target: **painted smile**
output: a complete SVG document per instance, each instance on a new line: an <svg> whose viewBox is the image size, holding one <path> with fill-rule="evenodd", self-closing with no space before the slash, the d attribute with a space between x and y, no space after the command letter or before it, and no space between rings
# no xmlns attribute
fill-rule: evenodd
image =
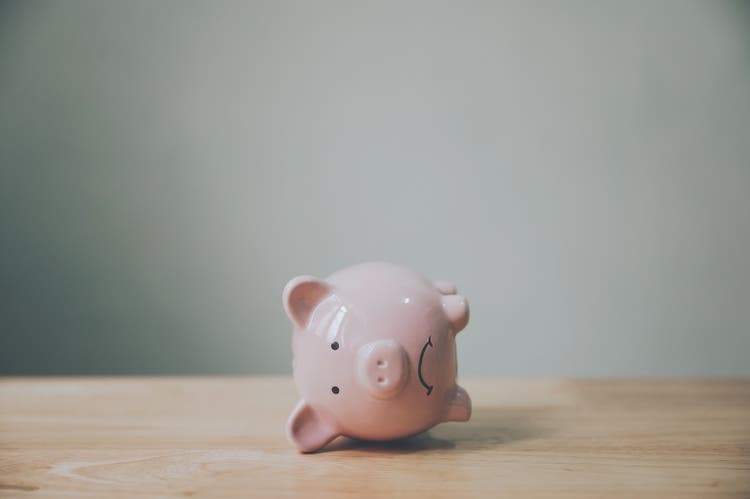
<svg viewBox="0 0 750 499"><path fill-rule="evenodd" d="M428 347L434 347L431 341L431 337L428 337L428 340L422 348L419 360L418 367L418 376L421 384L425 387L426 391L426 395L429 396L433 390L433 386L428 384L425 380L422 373L423 359L426 351Z"/></svg>

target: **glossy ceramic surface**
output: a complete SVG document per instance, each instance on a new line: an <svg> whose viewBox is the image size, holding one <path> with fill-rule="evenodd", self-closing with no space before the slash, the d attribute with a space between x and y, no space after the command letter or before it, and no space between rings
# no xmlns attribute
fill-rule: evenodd
<svg viewBox="0 0 750 499"><path fill-rule="evenodd" d="M287 435L300 451L311 452L319 449L339 435L370 440L384 440L400 438L424 431L442 421L466 421L470 418L471 404L468 393L456 384L457 367L455 337L468 323L469 309L467 300L456 293L455 285L447 282L432 283L410 269L386 263L366 263L344 269L324 279L302 276L292 279L283 290L283 305L294 326L292 343L294 377L301 399L290 416L287 425Z"/></svg>

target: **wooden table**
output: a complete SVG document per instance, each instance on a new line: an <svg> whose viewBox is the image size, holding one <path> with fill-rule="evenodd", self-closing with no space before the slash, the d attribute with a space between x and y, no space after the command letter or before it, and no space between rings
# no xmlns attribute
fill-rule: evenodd
<svg viewBox="0 0 750 499"><path fill-rule="evenodd" d="M462 381L475 401L471 422L443 424L421 436L393 443L363 443L340 438L320 454L300 455L285 440L282 426L297 397L290 378L126 378L0 378L0 495L21 497L258 496L351 497L365 492L368 497L510 497L515 498L538 497L750 497L750 381L601 381L472 379Z"/></svg>

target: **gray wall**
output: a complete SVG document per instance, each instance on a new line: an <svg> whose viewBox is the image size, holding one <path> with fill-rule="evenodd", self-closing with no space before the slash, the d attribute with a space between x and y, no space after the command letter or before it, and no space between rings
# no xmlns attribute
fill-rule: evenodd
<svg viewBox="0 0 750 499"><path fill-rule="evenodd" d="M539 375L750 375L750 6L743 2L348 2L3 2L0 12L0 368L3 373L288 373L290 329L279 302L285 280L301 272L322 276L349 264L375 258L408 264L432 277L454 280L472 303L472 323L458 338L462 374Z"/></svg>

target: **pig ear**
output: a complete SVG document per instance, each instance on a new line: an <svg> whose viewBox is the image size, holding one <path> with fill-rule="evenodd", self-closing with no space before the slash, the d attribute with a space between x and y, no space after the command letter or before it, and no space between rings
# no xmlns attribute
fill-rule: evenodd
<svg viewBox="0 0 750 499"><path fill-rule="evenodd" d="M446 421L465 421L469 420L472 413L471 400L466 390L456 384L455 390L443 420Z"/></svg>
<svg viewBox="0 0 750 499"><path fill-rule="evenodd" d="M456 285L448 281L437 281L433 283L435 287L439 290L441 294L446 295L456 295L457 291Z"/></svg>
<svg viewBox="0 0 750 499"><path fill-rule="evenodd" d="M297 405L291 414L288 420L286 429L288 438L300 451L305 453L317 451L339 435L335 425L303 400L301 400Z"/></svg>
<svg viewBox="0 0 750 499"><path fill-rule="evenodd" d="M288 316L293 323L300 328L304 329L312 313L320 302L332 293L328 284L323 281L310 276L300 276L294 278L288 282L284 289L282 298L284 307Z"/></svg>
<svg viewBox="0 0 750 499"><path fill-rule="evenodd" d="M447 318L452 325L452 330L454 334L456 334L465 328L469 320L469 308L468 301L463 296L457 295L448 295L442 297L442 301L444 312Z"/></svg>

